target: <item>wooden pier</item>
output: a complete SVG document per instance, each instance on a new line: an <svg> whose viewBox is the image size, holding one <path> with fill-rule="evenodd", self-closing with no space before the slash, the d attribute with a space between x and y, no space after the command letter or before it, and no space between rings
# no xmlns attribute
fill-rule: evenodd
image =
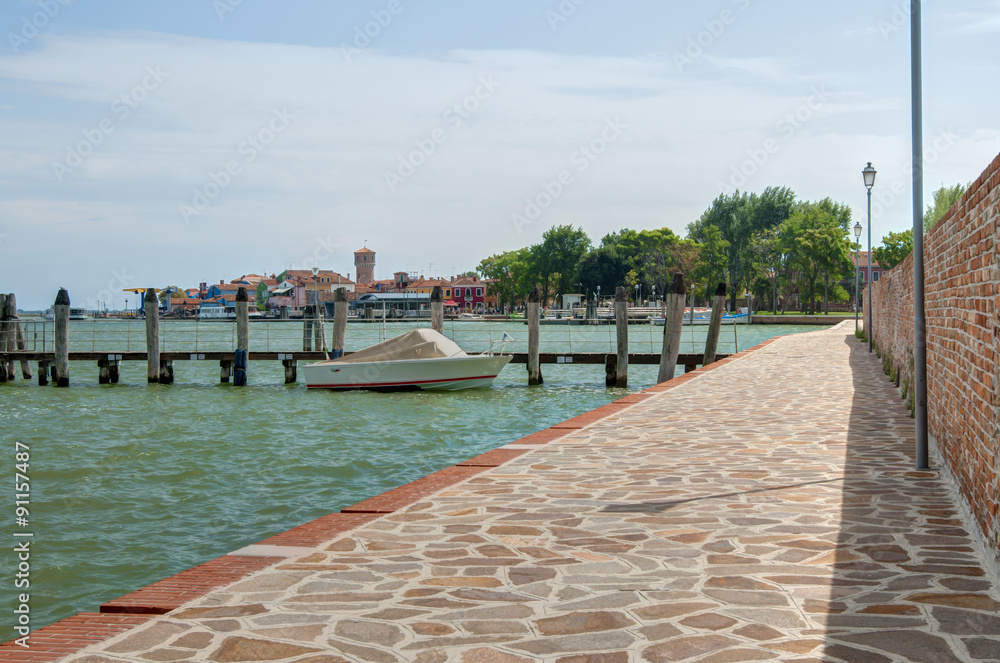
<svg viewBox="0 0 1000 663"><path fill-rule="evenodd" d="M25 331L17 317L14 295L3 295L0 304L0 383L15 380L15 363L20 362L24 380L32 377L29 361L38 363L38 384L69 387L70 362L97 362L100 384L118 384L122 361L146 362L148 383L170 384L174 383L174 362L193 361L218 361L220 368L220 382L246 385L249 361L282 361L286 385L297 382L298 361L318 361L343 354L344 341L347 303L345 293L339 291L334 321L333 349L328 352L322 320L314 319L316 307L310 307L303 321L302 350L251 350L247 294L242 287L237 296L234 349L199 350L196 337L193 349L168 351L161 347L164 337L155 293L150 288L145 295L145 336L144 349L133 350L128 340L123 351L95 347L85 351L70 351L69 315L70 301L66 290L61 288L55 300L52 342L47 344L44 323L26 323L43 325L41 346L27 347ZM528 299L528 351L524 353L505 353L513 356L512 363L526 364L529 385L543 385L541 365L605 365L605 384L609 387L627 387L628 365L658 365L660 376L672 377L679 364L688 372L729 355L715 353L719 329L717 321L711 326L705 354L681 354L679 350L682 319L679 315L669 315L664 328L664 351L659 353L628 353L628 321L624 290L620 289L616 303L616 328L615 349L609 352L542 352L538 313L540 293L536 288ZM434 328L443 333L443 298L436 291L431 298L431 321ZM681 280L678 291L683 294Z"/></svg>

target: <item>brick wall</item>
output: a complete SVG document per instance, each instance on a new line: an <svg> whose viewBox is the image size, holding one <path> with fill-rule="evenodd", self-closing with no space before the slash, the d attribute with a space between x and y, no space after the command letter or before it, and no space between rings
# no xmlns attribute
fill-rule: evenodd
<svg viewBox="0 0 1000 663"><path fill-rule="evenodd" d="M1000 159L999 155L953 208L924 237L927 350L927 395L928 427L989 547L1000 558L1000 255ZM873 284L874 340L885 362L894 369L907 400L912 400L913 362L913 266L912 255Z"/></svg>

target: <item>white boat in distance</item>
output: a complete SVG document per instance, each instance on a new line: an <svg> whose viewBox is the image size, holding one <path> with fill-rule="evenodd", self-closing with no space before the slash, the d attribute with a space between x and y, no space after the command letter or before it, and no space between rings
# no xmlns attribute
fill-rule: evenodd
<svg viewBox="0 0 1000 663"><path fill-rule="evenodd" d="M340 358L305 365L302 372L308 389L397 391L416 390L438 390L451 391L490 386L503 367L512 360L512 356L498 354L468 355L454 342L436 331L424 328L410 331L365 349Z"/></svg>
<svg viewBox="0 0 1000 663"><path fill-rule="evenodd" d="M692 316L691 308L686 308L684 316L684 325L710 325L712 310L708 308L695 308ZM723 314L721 324L728 324L745 323L749 322L749 317L746 308L740 308L738 313L731 314L727 313ZM651 319L654 325L662 326L666 323L663 316L658 316Z"/></svg>

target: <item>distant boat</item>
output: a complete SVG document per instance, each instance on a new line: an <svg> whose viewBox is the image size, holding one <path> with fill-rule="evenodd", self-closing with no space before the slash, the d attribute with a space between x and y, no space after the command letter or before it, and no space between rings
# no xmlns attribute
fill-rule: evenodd
<svg viewBox="0 0 1000 663"><path fill-rule="evenodd" d="M490 386L501 370L513 358L509 355L496 354L468 355L453 341L434 330L423 328L411 331L347 356L303 366L303 373L308 389L396 391L423 390L438 390L451 391Z"/></svg>
<svg viewBox="0 0 1000 663"><path fill-rule="evenodd" d="M69 320L86 320L90 317L85 308L71 308L69 310ZM50 308L43 312L43 318L47 320L54 320L54 308Z"/></svg>
<svg viewBox="0 0 1000 663"><path fill-rule="evenodd" d="M695 308L693 314L690 308L685 310L684 321L685 326L696 325L709 325L711 321L712 310L705 308ZM721 320L721 324L734 324L742 322L745 323L749 321L749 316L745 308L741 308L739 313L724 313ZM654 325L662 326L666 323L663 316L658 316L651 319Z"/></svg>
<svg viewBox="0 0 1000 663"><path fill-rule="evenodd" d="M230 311L223 307L200 307L198 313L198 320L235 320L236 316L235 311Z"/></svg>

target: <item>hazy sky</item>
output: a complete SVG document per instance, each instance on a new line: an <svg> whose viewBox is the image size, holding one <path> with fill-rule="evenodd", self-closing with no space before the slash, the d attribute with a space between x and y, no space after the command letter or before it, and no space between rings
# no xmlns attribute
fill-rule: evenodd
<svg viewBox="0 0 1000 663"><path fill-rule="evenodd" d="M802 199L833 198L851 205L864 224L866 195L860 172L869 160L877 167L873 237L911 225L908 2L892 1L716 0L696 3L667 0L282 0L132 0L8 0L2 4L0 202L0 291L17 293L21 307L44 308L65 285L75 305L124 304L123 287L182 286L313 264L354 275L352 252L364 244L377 252L377 278L402 270L446 276L473 268L489 254L533 244L554 224L581 225L594 241L619 228L670 227L681 235L719 193L787 185ZM1000 150L998 71L1000 67L1000 1L927 2L924 13L926 196L941 185L974 180Z"/></svg>

